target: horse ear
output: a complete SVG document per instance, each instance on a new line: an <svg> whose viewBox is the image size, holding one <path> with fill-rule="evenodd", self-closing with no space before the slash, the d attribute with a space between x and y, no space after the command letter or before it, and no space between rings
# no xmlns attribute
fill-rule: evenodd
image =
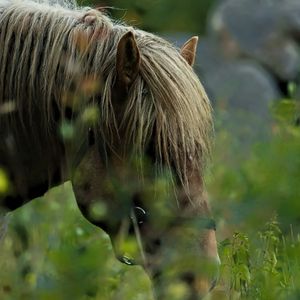
<svg viewBox="0 0 300 300"><path fill-rule="evenodd" d="M123 35L118 43L116 61L116 67L117 83L121 88L125 88L125 91L127 91L136 78L138 74L140 65L140 54L133 34L130 30L129 32Z"/></svg>
<svg viewBox="0 0 300 300"><path fill-rule="evenodd" d="M191 38L182 46L182 47L180 52L183 57L188 63L191 66L193 66L195 61L196 53L198 42L198 38L199 37L195 36Z"/></svg>

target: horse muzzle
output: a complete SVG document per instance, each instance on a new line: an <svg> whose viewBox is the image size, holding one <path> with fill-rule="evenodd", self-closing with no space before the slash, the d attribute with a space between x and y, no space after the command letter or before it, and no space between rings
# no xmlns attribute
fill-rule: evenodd
<svg viewBox="0 0 300 300"><path fill-rule="evenodd" d="M152 280L154 296L158 300L170 299L191 300L201 299L206 295L216 286L219 276L220 260L218 254L214 228L197 229L188 227L174 227L172 231L167 231L161 235L151 230L150 232L144 229L141 236L143 240L143 254L136 257L123 255L116 247L115 249L118 259L123 263L130 265L142 265Z"/></svg>
<svg viewBox="0 0 300 300"><path fill-rule="evenodd" d="M198 300L202 299L210 292L211 292L216 285L219 277L219 271L220 263L218 260L212 261L213 260L204 261L202 262L194 264L198 267L186 268L181 269L175 266L173 271L168 270L166 269L152 277L153 286L155 298L157 300L165 300L170 299L177 300Z"/></svg>

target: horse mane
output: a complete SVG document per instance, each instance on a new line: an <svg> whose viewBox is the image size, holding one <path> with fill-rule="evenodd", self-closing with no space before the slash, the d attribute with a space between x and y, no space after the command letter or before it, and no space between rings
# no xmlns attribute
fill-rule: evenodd
<svg viewBox="0 0 300 300"><path fill-rule="evenodd" d="M101 94L98 129L109 147L108 133L116 128L116 119L112 104L112 89L115 78L115 66L117 45L122 35L130 30L133 32L140 52L141 60L140 71L130 90L122 121L125 134L121 139L134 146L138 153L144 153L150 138L155 132L154 144L158 159L174 167L183 183L187 184L187 171L188 160L192 159L193 167L202 172L210 152L212 128L211 107L206 94L197 76L175 47L166 41L152 34L116 22L100 11L79 7L73 2L67 1L43 0L37 1L0 0L0 104L13 99L18 108L26 108L29 112L32 107L36 107L51 127L51 112L52 102L55 101L60 110L64 109L65 95L77 89L73 82L80 83L89 78L101 82ZM97 18L91 23L85 21L84 17L89 10ZM98 103L97 95L89 95L90 103ZM80 101L83 107L87 105L84 101Z"/></svg>

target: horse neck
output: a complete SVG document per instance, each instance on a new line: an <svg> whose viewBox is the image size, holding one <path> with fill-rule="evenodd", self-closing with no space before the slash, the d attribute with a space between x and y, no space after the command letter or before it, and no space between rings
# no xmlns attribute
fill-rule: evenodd
<svg viewBox="0 0 300 300"><path fill-rule="evenodd" d="M59 184L68 179L68 175L65 166L65 150L58 133L58 124L53 123L53 127L45 131L44 123L40 114L36 110L29 118L24 111L22 112L15 112L14 114L0 115L0 138L2 142L0 144L0 168L4 168L9 178L12 187L4 198L0 196L0 205L11 210L15 209L24 204L32 199L42 196L51 187Z"/></svg>
<svg viewBox="0 0 300 300"><path fill-rule="evenodd" d="M57 185L69 179L69 170L67 166L65 145L62 140L60 133L62 110L60 101L64 85L66 81L61 72L55 72L55 70L63 70L64 62L64 55L54 65L54 71L40 76L41 68L40 64L36 64L36 74L28 81L29 69L26 69L26 64L30 64L31 55L23 59L23 67L18 69L18 55L14 54L21 52L19 44L13 43L11 50L7 55L5 74L0 79L0 108L12 106L12 110L5 113L0 112L0 167L5 169L11 181L12 189L7 196L16 198L14 209L32 199L43 195L50 187ZM3 55L5 45L0 45L0 60L4 60ZM15 80L14 74L21 74L20 70L26 72ZM56 73L54 79L48 78L49 73ZM0 207L6 201L0 196ZM16 56L14 63L8 61ZM38 62L43 56L35 58ZM41 78L44 78L44 83Z"/></svg>

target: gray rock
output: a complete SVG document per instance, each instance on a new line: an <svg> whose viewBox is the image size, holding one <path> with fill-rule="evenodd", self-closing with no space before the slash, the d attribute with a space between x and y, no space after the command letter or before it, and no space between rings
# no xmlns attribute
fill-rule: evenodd
<svg viewBox="0 0 300 300"><path fill-rule="evenodd" d="M298 38L300 35L300 1L298 0L283 0L285 1L280 1L278 5L279 7L279 12L281 23L284 29L289 32L296 33Z"/></svg>
<svg viewBox="0 0 300 300"><path fill-rule="evenodd" d="M269 109L270 103L274 100L279 99L281 95L274 78L264 68L254 61L243 59L236 59L228 57L224 54L217 39L207 37L201 38L200 36L197 52L197 56L195 64L195 69L204 85L215 108L220 107L225 108L229 110L242 111L267 120L269 117ZM169 35L165 37L179 47L187 41L193 34L185 34Z"/></svg>
<svg viewBox="0 0 300 300"><path fill-rule="evenodd" d="M291 35L287 35L287 31L297 27L299 23L297 9L292 13L291 7L288 3L295 0L278 1L274 0L265 1L263 0L226 0L216 7L212 14L208 25L210 34L219 40L221 49L226 57L241 57L246 56L257 60L271 70L277 76L282 80L288 81L296 78L299 72L300 58L299 49L297 44ZM297 3L293 6L298 7ZM294 17L288 18L293 14ZM286 20L290 20L289 24Z"/></svg>
<svg viewBox="0 0 300 300"><path fill-rule="evenodd" d="M265 120L269 119L270 114L269 109L271 102L280 98L281 96L273 77L263 68L254 62L241 60L237 60L237 61L220 64L214 68L203 72L203 81L206 88L213 103L214 107L235 111L243 111Z"/></svg>

